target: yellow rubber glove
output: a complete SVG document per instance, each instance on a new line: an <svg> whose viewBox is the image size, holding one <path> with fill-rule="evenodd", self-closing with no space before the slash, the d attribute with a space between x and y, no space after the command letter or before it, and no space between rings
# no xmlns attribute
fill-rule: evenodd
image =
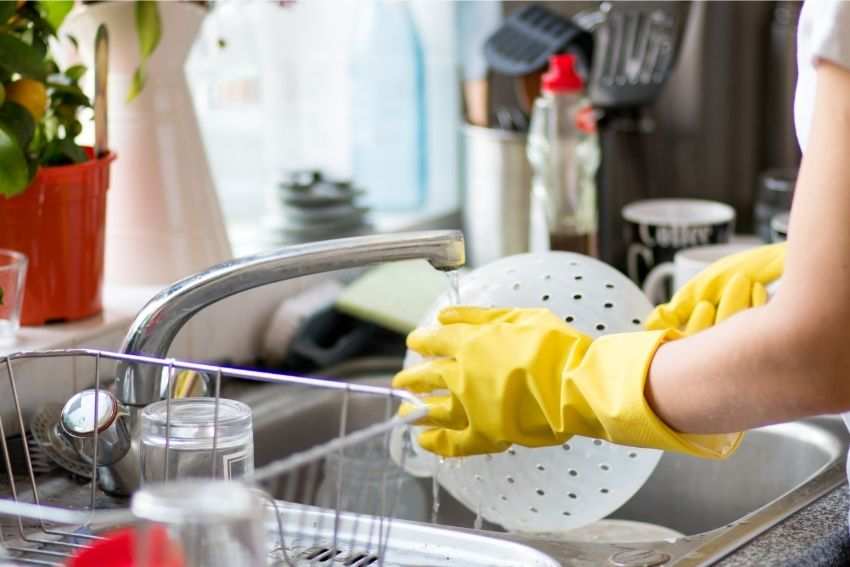
<svg viewBox="0 0 850 567"><path fill-rule="evenodd" d="M758 247L732 255L715 262L684 285L673 297L669 303L658 305L646 320L645 327L651 330L676 329L690 335L721 322L742 310L763 305L768 297L765 286L778 279L783 273L786 247L784 243Z"/></svg>
<svg viewBox="0 0 850 567"><path fill-rule="evenodd" d="M577 331L546 309L487 309L466 307L444 309L439 316L440 328L415 330L408 338L408 347L427 357L440 357L398 373L392 385L430 396L425 399L430 411L419 423L429 427L418 437L421 447L445 457L500 452L515 444L536 447L560 444L575 435L599 438L626 445L664 449L707 458L725 458L737 448L742 435L688 435L674 432L653 413L644 398L644 388L651 359L662 342L682 336L674 330L640 332L607 336L593 340ZM410 409L402 405L401 413Z"/></svg>

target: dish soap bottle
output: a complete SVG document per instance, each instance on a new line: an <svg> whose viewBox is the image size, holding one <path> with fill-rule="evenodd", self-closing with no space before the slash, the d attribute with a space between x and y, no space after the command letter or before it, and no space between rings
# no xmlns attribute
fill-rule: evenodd
<svg viewBox="0 0 850 567"><path fill-rule="evenodd" d="M544 213L550 249L576 252L597 257L596 173L600 162L600 152L593 111L583 89L583 82L576 69L576 56L570 53L551 56L548 71L542 76L542 93L534 103L527 145L527 154L533 173L532 187L536 208Z"/></svg>
<svg viewBox="0 0 850 567"><path fill-rule="evenodd" d="M414 210L423 203L427 184L427 153L424 62L421 42L415 26L408 2L397 0L369 0L362 3L355 40L352 64L352 98L353 176L356 185L365 188L367 202L373 209L381 211Z"/></svg>

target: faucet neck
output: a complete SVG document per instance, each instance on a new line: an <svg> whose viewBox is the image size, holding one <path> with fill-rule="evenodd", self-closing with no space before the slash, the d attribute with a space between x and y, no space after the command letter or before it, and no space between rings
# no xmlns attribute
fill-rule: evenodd
<svg viewBox="0 0 850 567"><path fill-rule="evenodd" d="M414 259L427 259L435 268L447 270L461 267L466 262L462 232L449 230L362 236L297 245L225 262L179 281L159 293L142 308L130 328L120 352L165 357L178 332L198 311L229 296L264 285L308 275L378 263ZM116 382L116 397L126 405L143 406L160 399L162 375L159 369L125 364L119 370Z"/></svg>

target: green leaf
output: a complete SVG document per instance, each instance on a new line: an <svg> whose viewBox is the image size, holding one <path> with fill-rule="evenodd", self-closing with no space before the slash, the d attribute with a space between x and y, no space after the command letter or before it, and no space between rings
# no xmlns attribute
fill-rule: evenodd
<svg viewBox="0 0 850 567"><path fill-rule="evenodd" d="M135 4L135 21L140 53L140 63L134 73L126 101L131 101L140 93L144 86L146 78L145 64L158 45L161 35L161 23L158 8L155 1L145 0L137 0Z"/></svg>
<svg viewBox="0 0 850 567"><path fill-rule="evenodd" d="M65 165L84 162L88 160L88 157L83 149L79 146L70 138L55 139L48 143L41 161L43 165L53 166L60 165Z"/></svg>
<svg viewBox="0 0 850 567"><path fill-rule="evenodd" d="M66 69L64 73L71 81L76 82L80 80L83 77L87 70L86 66L81 64L77 64L70 67Z"/></svg>
<svg viewBox="0 0 850 567"><path fill-rule="evenodd" d="M24 76L42 80L46 75L46 65L44 60L38 50L14 37L8 34L0 34L0 66L12 73L19 73Z"/></svg>
<svg viewBox="0 0 850 567"><path fill-rule="evenodd" d="M22 106L14 102L6 101L0 108L0 124L4 127L5 131L13 134L18 143L21 148L27 148L32 140L35 130L35 122L31 114Z"/></svg>
<svg viewBox="0 0 850 567"><path fill-rule="evenodd" d="M0 23L5 23L9 21L16 12L16 2L0 2Z"/></svg>
<svg viewBox="0 0 850 567"><path fill-rule="evenodd" d="M42 59L46 58L48 53L48 44L46 38L39 36L35 36L31 43L32 47L37 51Z"/></svg>
<svg viewBox="0 0 850 567"><path fill-rule="evenodd" d="M135 71L133 75L130 87L128 91L127 102L131 102L143 89L146 77L145 73L144 64L141 64Z"/></svg>
<svg viewBox="0 0 850 567"><path fill-rule="evenodd" d="M23 192L29 184L29 169L25 156L14 135L0 124L0 193L8 198Z"/></svg>
<svg viewBox="0 0 850 567"><path fill-rule="evenodd" d="M160 40L161 34L161 25L159 13L156 1L148 0L137 0L135 3L135 22L141 58L143 63L155 50Z"/></svg>
<svg viewBox="0 0 850 567"><path fill-rule="evenodd" d="M51 92L51 101L61 104L70 104L76 106L91 107L90 101L81 88L75 85L65 85L60 83L48 82L47 85Z"/></svg>
<svg viewBox="0 0 850 567"><path fill-rule="evenodd" d="M40 0L38 3L38 8L42 16L51 26L55 34L60 27L65 18L74 6L74 0Z"/></svg>

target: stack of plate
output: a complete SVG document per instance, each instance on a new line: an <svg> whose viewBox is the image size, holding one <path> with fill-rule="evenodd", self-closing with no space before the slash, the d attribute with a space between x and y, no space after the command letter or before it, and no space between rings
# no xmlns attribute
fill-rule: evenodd
<svg viewBox="0 0 850 567"><path fill-rule="evenodd" d="M298 171L289 175L277 187L277 209L271 228L287 242L303 242L348 236L364 233L370 227L366 221L367 208L359 205L358 201L363 192L354 188L349 181L338 182L324 179L319 171Z"/></svg>

